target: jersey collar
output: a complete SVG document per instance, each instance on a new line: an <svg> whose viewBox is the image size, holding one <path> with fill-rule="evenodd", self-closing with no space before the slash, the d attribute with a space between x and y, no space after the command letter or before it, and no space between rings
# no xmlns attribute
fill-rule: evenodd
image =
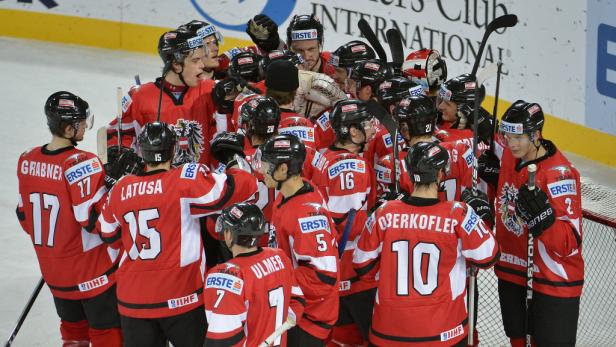
<svg viewBox="0 0 616 347"><path fill-rule="evenodd" d="M515 169L518 172L522 170L525 167L531 164L536 164L551 157L555 154L557 149L555 145L550 140L541 139L540 142L542 146L546 149L546 154L543 156L527 162L523 162L519 159L516 160L517 162Z"/></svg>
<svg viewBox="0 0 616 347"><path fill-rule="evenodd" d="M45 155L55 155L60 154L67 151L71 150L75 148L74 146L69 146L61 148L54 150L48 150L47 148L48 144L46 144L41 147L41 153Z"/></svg>

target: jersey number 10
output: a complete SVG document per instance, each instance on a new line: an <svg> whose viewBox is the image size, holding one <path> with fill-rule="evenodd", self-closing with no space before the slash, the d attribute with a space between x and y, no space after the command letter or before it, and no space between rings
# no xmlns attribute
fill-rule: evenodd
<svg viewBox="0 0 616 347"><path fill-rule="evenodd" d="M440 255L440 251L436 244L420 242L415 245L412 250L412 263L409 267L409 240L396 240L391 245L391 251L396 253L397 259L396 294L400 296L409 296L409 268L412 267L412 277L413 287L416 292L423 296L431 295L436 289L438 285L438 272ZM426 274L426 278L423 277L423 268L427 269ZM424 266L424 261L428 263Z"/></svg>

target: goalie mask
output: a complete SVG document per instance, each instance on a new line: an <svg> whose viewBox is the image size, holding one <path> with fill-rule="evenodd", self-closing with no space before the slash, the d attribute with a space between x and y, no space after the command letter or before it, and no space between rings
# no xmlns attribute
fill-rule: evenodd
<svg viewBox="0 0 616 347"><path fill-rule="evenodd" d="M447 67L445 62L438 51L430 49L422 49L410 53L406 58L402 66L402 71L405 76L422 85L426 91L430 91L438 89L441 84L447 79Z"/></svg>

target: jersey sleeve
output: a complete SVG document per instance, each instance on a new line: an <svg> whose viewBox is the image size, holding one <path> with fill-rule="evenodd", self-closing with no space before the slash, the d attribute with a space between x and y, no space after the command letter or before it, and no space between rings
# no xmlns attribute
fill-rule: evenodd
<svg viewBox="0 0 616 347"><path fill-rule="evenodd" d="M134 148L136 144L136 133L135 124L137 124L139 118L137 114L138 112L138 107L133 102L133 97L138 98L139 96L139 90L132 92L130 92L122 97L122 110L121 123L118 123L118 119L116 117L111 121L107 127L107 146L118 146L118 129L120 126L121 132L121 141L122 147Z"/></svg>
<svg viewBox="0 0 616 347"><path fill-rule="evenodd" d="M107 243L111 248L118 249L121 247L121 226L116 216L110 203L114 193L114 187L108 193L108 195L104 203L100 214L96 223L96 228L103 242Z"/></svg>
<svg viewBox="0 0 616 347"><path fill-rule="evenodd" d="M500 253L498 244L490 229L470 206L461 202L455 202L452 206L454 217L458 223L454 229L458 237L461 241L462 247L461 251L463 256L474 265L481 268L490 268L499 259Z"/></svg>
<svg viewBox="0 0 616 347"><path fill-rule="evenodd" d="M582 222L581 193L580 177L578 172L573 168L564 165L553 168L544 171L543 177L538 178L538 184L548 197L550 203L555 213L555 223L543 232L538 238L546 247L562 257L577 254L582 243L582 233L581 226Z"/></svg>
<svg viewBox="0 0 616 347"><path fill-rule="evenodd" d="M353 266L356 272L361 276L365 276L373 279L378 271L380 263L380 256L383 244L382 235L383 230L380 230L377 224L378 211L387 205L387 202L381 206L381 208L369 216L361 233L357 242L357 245L353 254Z"/></svg>
<svg viewBox="0 0 616 347"><path fill-rule="evenodd" d="M288 312L289 316L293 317L296 322L302 317L305 305L305 298L302 290L293 271L290 272L291 282L291 291L290 302ZM285 263L285 267L289 269L293 268L290 260L281 251L281 257Z"/></svg>
<svg viewBox="0 0 616 347"><path fill-rule="evenodd" d="M94 228L107 194L107 190L104 184L104 170L101 161L93 154L85 152L79 152L67 158L63 164L64 175L72 206L75 219L86 231L91 232Z"/></svg>
<svg viewBox="0 0 616 347"><path fill-rule="evenodd" d="M374 170L375 174L375 180L376 196L380 197L389 192L392 182L392 177L393 167L391 161L392 156L388 155L377 160Z"/></svg>
<svg viewBox="0 0 616 347"><path fill-rule="evenodd" d="M199 164L189 163L182 166L180 177L180 181L184 180L190 187L193 199L190 205L190 213L195 217L201 217L217 213L228 206L251 199L257 191L257 179L250 173L237 168L232 168L221 174L212 173L203 165Z"/></svg>
<svg viewBox="0 0 616 347"><path fill-rule="evenodd" d="M244 331L244 326L247 316L247 311L245 293L245 284L240 272L234 268L230 268L225 264L220 264L211 270L207 276L205 284L204 302L208 324L206 339L206 346L240 346L244 345L246 338Z"/></svg>
<svg viewBox="0 0 616 347"><path fill-rule="evenodd" d="M290 244L292 255L298 265L295 272L297 280L302 286L304 293L312 297L321 295L325 295L331 291L331 287L337 288L339 265L335 236L333 234L335 230L333 223L327 214L317 214L307 217L303 217L288 220L290 232Z"/></svg>

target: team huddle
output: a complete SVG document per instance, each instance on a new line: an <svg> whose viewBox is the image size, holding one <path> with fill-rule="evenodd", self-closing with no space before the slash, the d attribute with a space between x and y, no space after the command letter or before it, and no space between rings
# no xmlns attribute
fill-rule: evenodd
<svg viewBox="0 0 616 347"><path fill-rule="evenodd" d="M33 243L44 279L53 296L64 346L221 346L463 346L480 344L481 332L476 330L478 290L468 291L483 269L495 267L504 330L513 346L574 346L584 275L580 175L554 144L541 136L545 119L540 104L518 100L510 106L500 121L479 106L487 93L473 73L447 79L446 61L432 48L410 52L400 67L377 58L373 47L361 41L351 41L330 52L323 50L323 26L314 15L294 15L282 41L276 23L261 13L247 23L246 31L255 45L218 52L223 38L213 25L195 20L162 34L157 47L164 69L157 81L135 85L121 100L121 114L106 127L105 151L99 156L76 148L93 121L87 101L65 90L52 94L44 105L52 142L23 152L18 162L19 194L17 217ZM525 301L530 290L532 306Z"/></svg>

